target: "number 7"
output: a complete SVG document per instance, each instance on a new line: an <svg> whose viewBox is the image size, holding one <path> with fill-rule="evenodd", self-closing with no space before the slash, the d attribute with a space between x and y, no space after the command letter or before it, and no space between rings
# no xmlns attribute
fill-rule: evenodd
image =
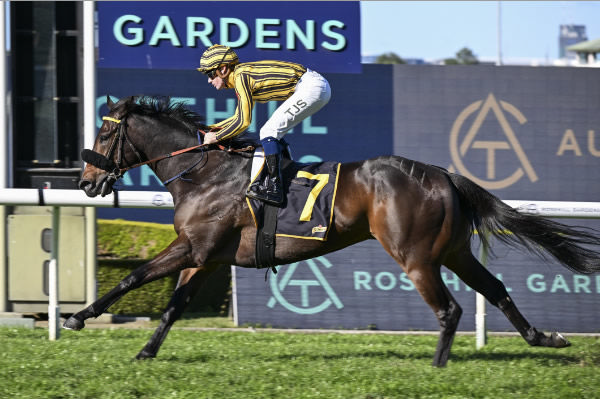
<svg viewBox="0 0 600 399"><path fill-rule="evenodd" d="M312 214L313 208L317 198L321 191L325 186L328 182L329 178L329 174L318 174L314 175L310 173L303 171L298 171L297 176L299 178L305 178L313 180L318 180L318 182L315 186L310 192L306 202L299 219L301 221L310 221Z"/></svg>

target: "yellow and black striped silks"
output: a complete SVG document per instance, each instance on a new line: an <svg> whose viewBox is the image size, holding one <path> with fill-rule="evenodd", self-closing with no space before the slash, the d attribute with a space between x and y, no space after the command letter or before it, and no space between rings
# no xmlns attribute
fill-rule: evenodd
<svg viewBox="0 0 600 399"><path fill-rule="evenodd" d="M306 71L305 67L296 63L281 61L268 60L238 64L227 79L227 85L234 88L238 99L238 103L234 115L227 119L211 126L220 128L217 134L218 140L231 138L238 135L248 128L251 122L252 110L255 102L282 101L290 97L294 92L299 79Z"/></svg>
<svg viewBox="0 0 600 399"><path fill-rule="evenodd" d="M197 70L204 73L213 69L217 69L220 65L233 64L237 64L239 61L237 54L230 47L218 44L215 44L207 49L202 55L200 61L200 66Z"/></svg>

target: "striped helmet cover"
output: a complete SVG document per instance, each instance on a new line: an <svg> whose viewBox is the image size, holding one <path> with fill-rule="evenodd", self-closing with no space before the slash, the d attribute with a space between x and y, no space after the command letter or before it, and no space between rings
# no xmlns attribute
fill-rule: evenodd
<svg viewBox="0 0 600 399"><path fill-rule="evenodd" d="M230 47L218 44L215 44L207 49L202 55L200 59L200 67L196 69L201 72L205 72L219 67L220 65L235 64L239 63L239 59L237 55Z"/></svg>

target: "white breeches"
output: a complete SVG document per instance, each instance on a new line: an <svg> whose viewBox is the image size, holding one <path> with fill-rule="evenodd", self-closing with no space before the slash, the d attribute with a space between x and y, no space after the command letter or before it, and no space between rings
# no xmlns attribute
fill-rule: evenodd
<svg viewBox="0 0 600 399"><path fill-rule="evenodd" d="M269 137L273 137L280 139L284 136L286 132L307 118L315 113L328 103L331 96L331 90L328 81L317 72L308 69L297 83L294 93L278 107L265 124L260 130L260 140Z"/></svg>

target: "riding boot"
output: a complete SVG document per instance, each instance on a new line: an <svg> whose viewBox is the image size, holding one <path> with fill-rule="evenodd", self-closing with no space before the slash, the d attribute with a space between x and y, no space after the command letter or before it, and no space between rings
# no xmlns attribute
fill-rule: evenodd
<svg viewBox="0 0 600 399"><path fill-rule="evenodd" d="M281 170L280 166L281 156L280 154L274 154L266 156L267 169L269 176L267 183L266 198L264 201L276 206L281 206L284 202Z"/></svg>
<svg viewBox="0 0 600 399"><path fill-rule="evenodd" d="M268 174L261 171L256 178L247 189L246 196L250 198L259 200L264 201L263 199L266 195L266 190L268 185L267 181L269 177Z"/></svg>
<svg viewBox="0 0 600 399"><path fill-rule="evenodd" d="M266 161L267 173L264 179L260 177L255 180L250 186L246 194L247 197L262 201L277 206L281 206L283 203L283 195L282 180L280 168L280 154L272 154L265 157Z"/></svg>

